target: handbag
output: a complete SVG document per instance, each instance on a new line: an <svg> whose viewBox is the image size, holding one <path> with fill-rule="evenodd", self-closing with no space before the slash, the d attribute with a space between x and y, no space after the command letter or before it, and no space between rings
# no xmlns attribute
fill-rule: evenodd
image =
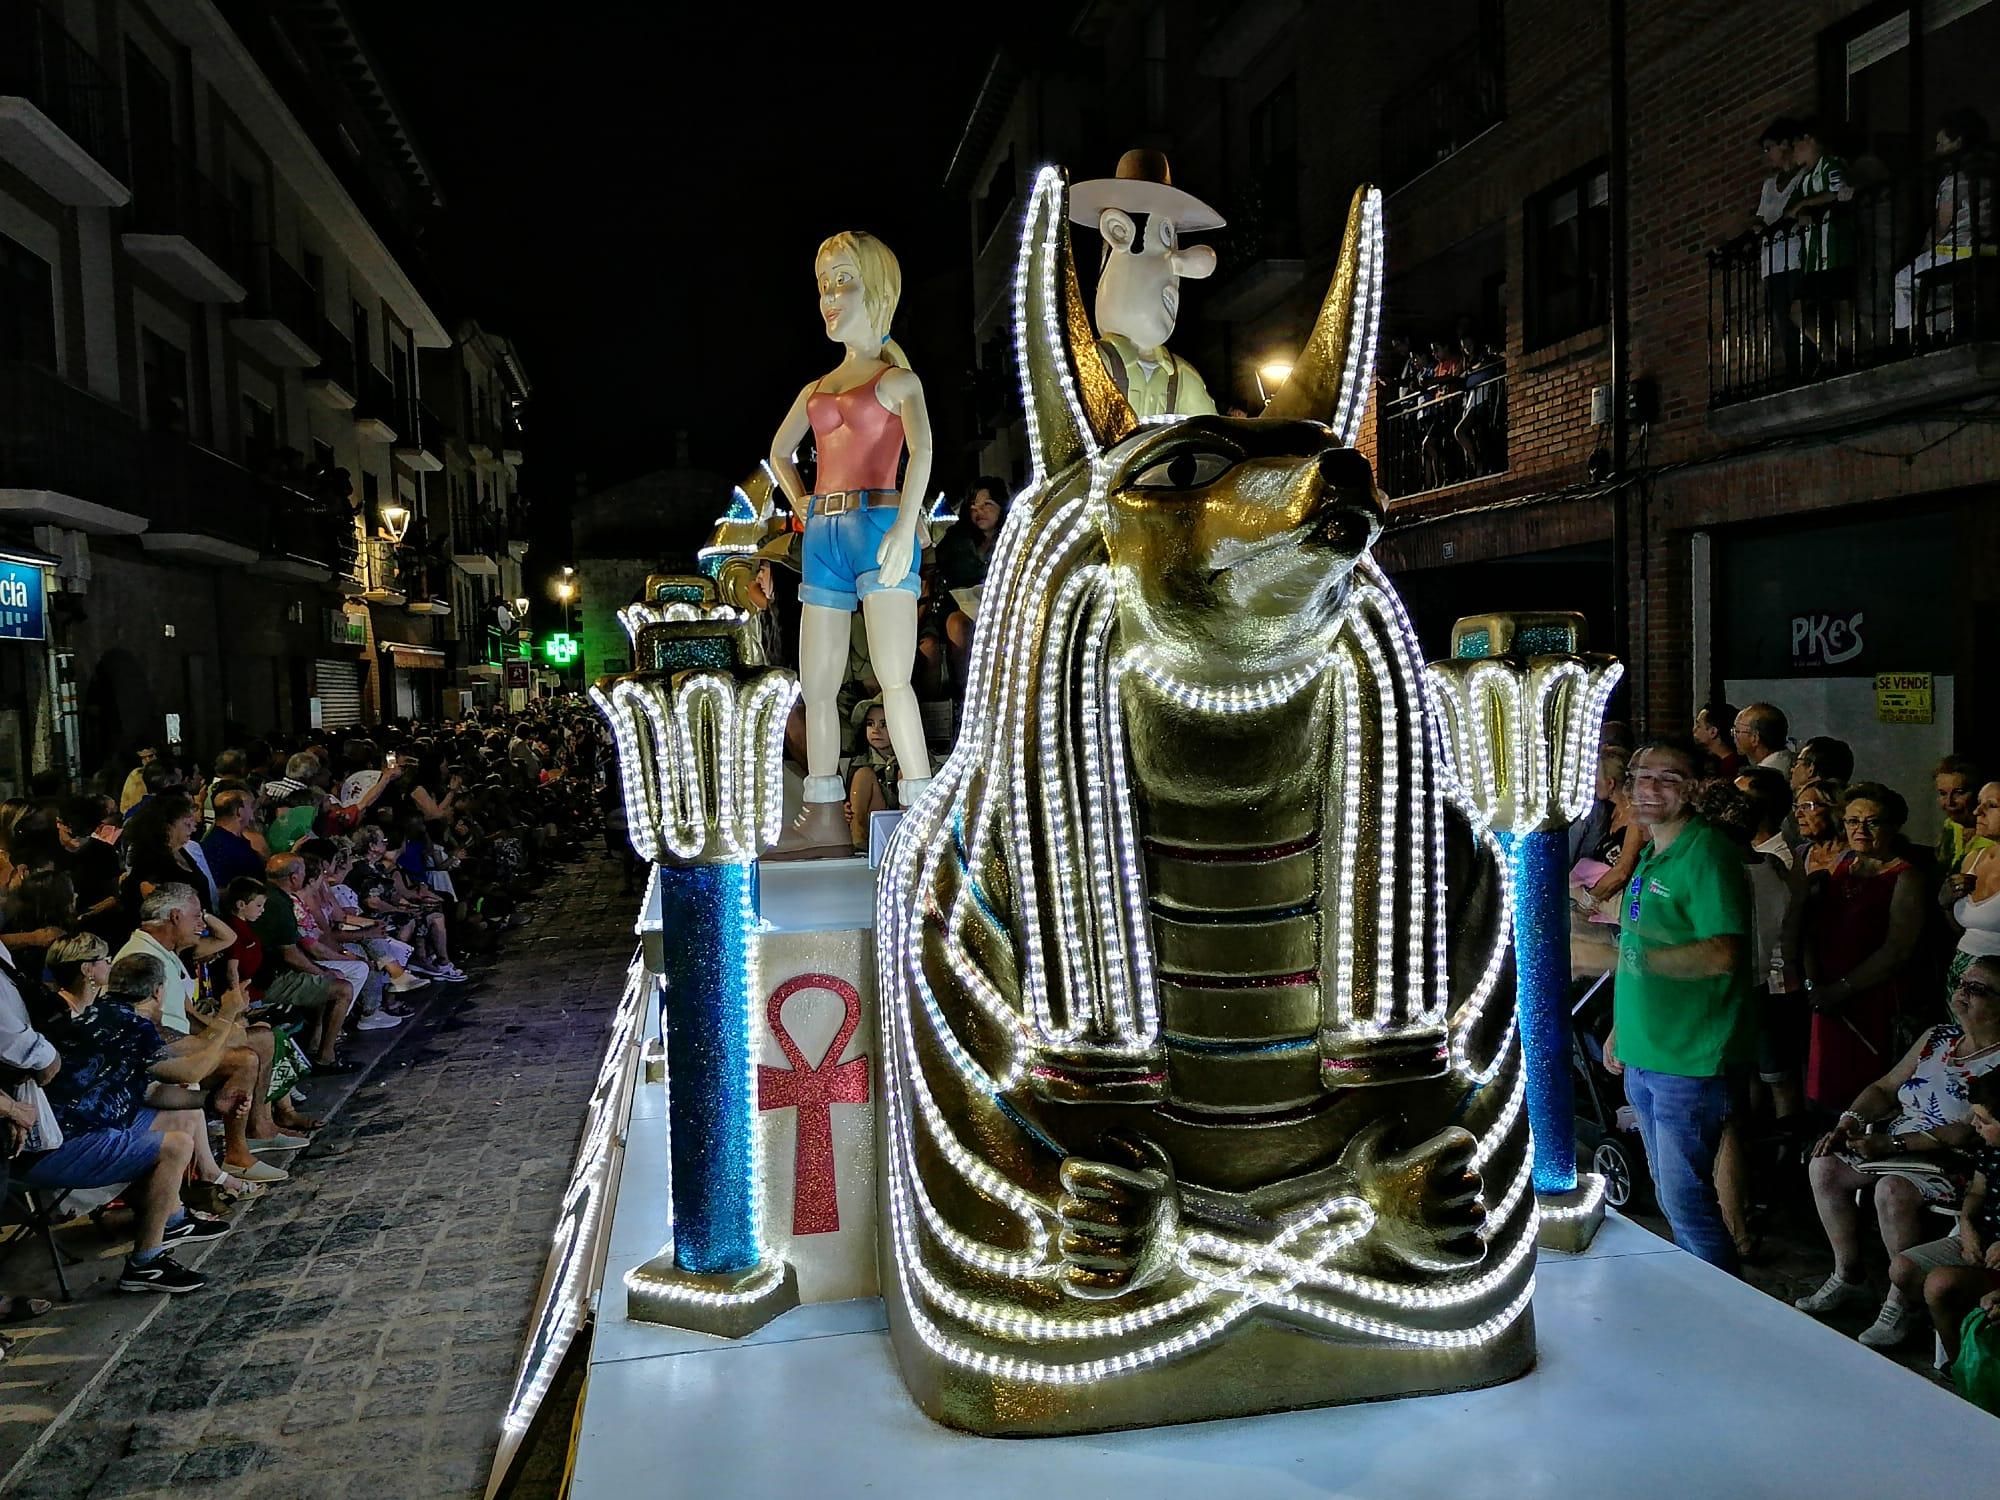
<svg viewBox="0 0 2000 1500"><path fill-rule="evenodd" d="M1983 1310L1976 1308L1969 1312L1961 1326L1961 1344L1958 1356L1952 1367L1952 1379L1960 1394L1989 1413L2000 1416L2000 1322L1990 1320Z"/></svg>

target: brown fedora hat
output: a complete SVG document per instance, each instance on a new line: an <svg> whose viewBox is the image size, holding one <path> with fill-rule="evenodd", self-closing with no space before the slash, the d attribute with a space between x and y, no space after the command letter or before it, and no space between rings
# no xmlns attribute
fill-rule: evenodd
<svg viewBox="0 0 2000 1500"><path fill-rule="evenodd" d="M1069 192L1069 217L1074 222L1095 228L1104 209L1117 208L1129 214L1158 215L1170 221L1179 233L1221 228L1226 222L1216 210L1172 183L1169 161L1163 152L1136 147L1121 156L1114 177L1089 180L1072 185Z"/></svg>

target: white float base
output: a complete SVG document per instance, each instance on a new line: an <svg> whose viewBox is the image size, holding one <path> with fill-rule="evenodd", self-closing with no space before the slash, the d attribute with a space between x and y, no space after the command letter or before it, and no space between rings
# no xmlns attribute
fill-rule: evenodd
<svg viewBox="0 0 2000 1500"><path fill-rule="evenodd" d="M1003 1500L1046 1494L1143 1496L1145 1500L1264 1500L1333 1495L1359 1500L1519 1500L1525 1496L1617 1494L1621 1499L1870 1500L1902 1493L1943 1454L1954 1476L2000 1473L2000 1420L1613 1214L1583 1255L1542 1255L1535 1305L1541 1363L1525 1378L1487 1390L1086 1437L1006 1440L974 1438L930 1423L906 1397L894 1364L879 1299L801 1305L737 1341L626 1320L622 1274L656 1254L669 1233L664 1088L636 1088L598 1310L572 1490L575 1500L620 1500L658 1492L666 1474L673 1493L745 1500L840 1500L868 1495ZM763 867L763 913L776 931L807 932L872 924L873 871L860 858Z"/></svg>
<svg viewBox="0 0 2000 1500"><path fill-rule="evenodd" d="M656 1491L665 1472L680 1494L830 1500L879 1495L988 1500L1057 1493L1195 1500L1336 1495L1401 1500L1616 1494L1627 1500L1727 1497L1731 1500L1875 1500L1906 1491L1910 1474L1948 1453L1953 1474L2000 1473L2000 1420L1614 1215L1585 1255L1542 1257L1535 1305L1541 1362L1529 1376L1490 1390L1076 1438L986 1440L943 1429L919 1414L901 1387L877 1299L801 1306L738 1342L624 1321L621 1294L604 1297L595 1337L572 1490L575 1500L619 1500ZM605 1280L654 1253L664 1224L664 1139L653 1090L639 1091Z"/></svg>

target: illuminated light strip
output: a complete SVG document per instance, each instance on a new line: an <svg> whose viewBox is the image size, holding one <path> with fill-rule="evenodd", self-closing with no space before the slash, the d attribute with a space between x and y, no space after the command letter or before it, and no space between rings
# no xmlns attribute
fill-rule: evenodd
<svg viewBox="0 0 2000 1500"><path fill-rule="evenodd" d="M1579 1185L1584 1191L1584 1196L1576 1203L1554 1207L1545 1204L1540 1207L1540 1218L1546 1222L1565 1222L1589 1217L1597 1212L1604 1201L1606 1182L1601 1173L1580 1173Z"/></svg>
<svg viewBox="0 0 2000 1500"><path fill-rule="evenodd" d="M1105 647L1116 619L1114 591L1105 568L1094 570L1101 586L1094 588L1083 628L1084 649L1081 666L1083 713L1084 802L1088 828L1107 830L1109 837L1084 840L1083 852L1088 868L1102 939L1108 1012L1099 1018L1105 1030L1128 1042L1137 1042L1141 1033L1132 989L1125 916L1119 904L1115 865L1130 869L1136 859L1126 807L1120 806L1115 820L1107 805L1106 763L1125 754L1122 743L1105 741L1105 723L1109 716L1109 699L1119 691L1114 675L1107 670Z"/></svg>
<svg viewBox="0 0 2000 1500"><path fill-rule="evenodd" d="M1492 831L1465 799L1461 790L1453 788L1452 799L1470 821L1474 835L1490 857L1499 885L1494 941L1481 977L1453 1022L1452 1041L1455 1069L1467 1080L1484 1086L1497 1075L1515 1041L1518 1025L1518 1010L1509 1003L1507 1026L1486 1067L1475 1070L1465 1052L1466 1039L1483 1018L1485 1007L1496 989L1506 958L1511 950L1513 895L1511 866Z"/></svg>
<svg viewBox="0 0 2000 1500"><path fill-rule="evenodd" d="M555 1287L543 1307L562 1306L550 1337L538 1341L531 1336L516 1378L502 1428L513 1436L526 1431L547 1394L584 1316L582 1284L592 1257L581 1252L593 1242L606 1208L605 1193L609 1151L616 1132L610 1108L617 1096L626 1058L644 1015L647 975L643 962L636 957L628 968L625 988L614 1016L610 1036L588 1106L590 1125L568 1184L553 1243L569 1245L569 1253L560 1260ZM532 1357L537 1346L542 1351L539 1361Z"/></svg>
<svg viewBox="0 0 2000 1500"><path fill-rule="evenodd" d="M1480 1137L1472 1159L1472 1166L1482 1168L1507 1141L1522 1111L1526 1095L1527 1070L1523 1061L1513 1069L1513 1083L1501 1108L1484 1135Z"/></svg>
<svg viewBox="0 0 2000 1500"><path fill-rule="evenodd" d="M1065 188L1060 170L1046 166L1037 173L1023 222L1020 252L1016 262L1014 290L1016 363L1028 427L1032 470L1028 488L1035 488L1048 478L1044 440L1039 427L1028 345L1031 301L1030 272L1038 264L1048 269L1040 331L1086 456L1094 460L1099 452L1095 434L1081 406L1060 321L1066 289L1055 274L1059 239L1063 224ZM1034 235L1037 216L1047 210L1040 256L1035 254Z"/></svg>
<svg viewBox="0 0 2000 1500"><path fill-rule="evenodd" d="M1315 661L1253 681L1220 688L1187 681L1152 659L1148 647L1133 647L1120 658L1118 672L1138 675L1183 706L1199 712L1231 715L1258 711L1281 705L1320 677L1327 668L1330 658L1323 655Z"/></svg>
<svg viewBox="0 0 2000 1500"><path fill-rule="evenodd" d="M1138 845L1135 804L1127 776L1122 696L1114 679L1107 692L1109 760L1122 875L1127 937L1133 966L1137 1005L1137 1034L1149 1040L1158 1036L1160 1026L1156 974L1152 951L1152 937L1144 881L1144 868Z"/></svg>
<svg viewBox="0 0 2000 1500"><path fill-rule="evenodd" d="M666 1301L706 1307L725 1307L746 1305L761 1300L784 1280L785 1264L781 1261L762 1264L751 1279L735 1291L723 1291L693 1287L675 1280L650 1276L641 1267L626 1272L625 1281L629 1288Z"/></svg>
<svg viewBox="0 0 2000 1500"><path fill-rule="evenodd" d="M1421 813L1428 821L1427 835L1413 840L1413 850L1428 845L1431 869L1428 918L1431 958L1431 999L1427 1019L1442 1024L1450 1005L1447 947L1449 917L1446 900L1444 820L1448 784L1455 773L1451 759L1442 753L1443 736L1439 718L1437 696L1433 693L1428 672L1423 666L1419 641L1399 595L1373 556L1363 557L1359 570L1373 608L1381 617L1395 647L1392 656L1409 694L1414 743L1426 749L1432 759L1426 769L1426 797Z"/></svg>
<svg viewBox="0 0 2000 1500"><path fill-rule="evenodd" d="M1407 1012L1425 1010L1420 987L1413 1007L1398 992L1395 955L1396 901L1398 886L1398 799L1401 789L1400 727L1394 712L1388 668L1382 652L1370 632L1363 628L1356 633L1376 688L1379 707L1379 793L1377 803L1377 914L1374 953L1374 975L1368 1031L1378 1033L1400 1028L1410 1018ZM1421 985L1420 971L1413 978Z"/></svg>
<svg viewBox="0 0 2000 1500"><path fill-rule="evenodd" d="M616 613L631 642L636 644L640 630L650 625L709 622L731 626L740 626L748 622L749 617L747 612L725 604L697 604L685 601L676 601L660 605L640 603L621 607ZM754 547L743 550L755 551Z"/></svg>
<svg viewBox="0 0 2000 1500"><path fill-rule="evenodd" d="M1423 758L1429 742L1420 688L1421 669L1413 655L1404 655L1405 644L1377 589L1364 585L1357 590L1359 600L1376 620L1387 638L1388 650L1375 649L1390 662L1392 680L1402 705L1411 794L1408 799L1408 846L1411 858L1421 860L1437 828L1434 787ZM1413 908L1404 924L1407 933L1406 1016L1409 1021L1435 1023L1443 1018L1439 1009L1427 996L1426 969L1426 929L1432 926L1432 908L1439 903L1440 885L1397 881L1396 888L1410 891ZM1385 818L1385 859L1391 851ZM1391 800L1385 793L1385 809Z"/></svg>
<svg viewBox="0 0 2000 1500"><path fill-rule="evenodd" d="M1342 446L1352 447L1358 438L1374 373L1381 306L1382 230L1382 193L1372 188L1364 195L1355 291L1351 312L1350 334L1333 428Z"/></svg>
<svg viewBox="0 0 2000 1500"><path fill-rule="evenodd" d="M1066 681L1071 628L1078 614L1078 600L1104 573L1098 566L1080 568L1065 579L1055 598L1049 638L1052 648L1044 651L1039 685L1037 750L1043 783L1040 805L1041 821L1049 849L1066 1023L1061 1037L1068 1042L1099 1031L1094 1011L1098 996L1070 872L1074 867L1065 810L1076 803L1072 788L1065 785L1065 769L1074 762L1066 755L1068 694ZM1078 1001L1090 1002L1094 1010L1083 1010Z"/></svg>
<svg viewBox="0 0 2000 1500"><path fill-rule="evenodd" d="M1337 890L1337 955L1351 956L1354 950L1354 911L1358 853L1358 790L1361 778L1362 743L1358 673L1351 648L1343 646L1337 657L1340 715L1344 749ZM1354 1024L1353 971L1350 962L1335 963L1335 1025L1346 1029Z"/></svg>
<svg viewBox="0 0 2000 1500"><path fill-rule="evenodd" d="M1386 1320L1361 1316L1309 1302L1293 1293L1273 1300L1290 1311L1353 1331L1367 1333L1395 1341L1439 1349L1477 1348L1491 1342L1515 1323L1531 1302L1536 1288L1532 1277L1504 1308L1478 1324L1459 1330L1413 1330Z"/></svg>

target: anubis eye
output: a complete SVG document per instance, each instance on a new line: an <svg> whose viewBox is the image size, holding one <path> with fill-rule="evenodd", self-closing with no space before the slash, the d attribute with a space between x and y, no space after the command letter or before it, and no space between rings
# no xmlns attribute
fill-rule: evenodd
<svg viewBox="0 0 2000 1500"><path fill-rule="evenodd" d="M1184 450L1150 466L1135 477L1132 483L1139 488L1185 490L1203 487L1213 483L1234 467L1237 461L1234 456L1214 451Z"/></svg>

